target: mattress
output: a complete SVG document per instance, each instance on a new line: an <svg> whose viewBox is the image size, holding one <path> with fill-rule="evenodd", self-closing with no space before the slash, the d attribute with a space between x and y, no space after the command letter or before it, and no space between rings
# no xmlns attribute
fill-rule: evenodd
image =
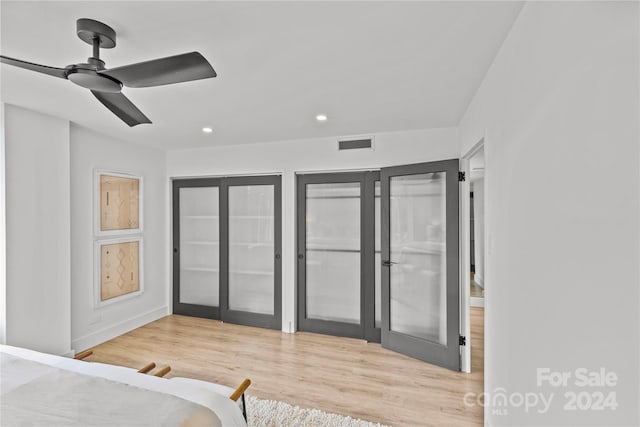
<svg viewBox="0 0 640 427"><path fill-rule="evenodd" d="M181 419L199 420L195 424L231 426L246 426L241 410L228 396L217 392L215 387L203 387L189 381L175 381L138 373L134 369L98 363L86 362L15 347L0 345L2 364L0 368L0 397L3 407L2 425L9 421L7 414L11 412L14 416L23 417L33 425L51 424L51 418L39 418L41 412L52 413L47 409L55 406L55 416L61 416L59 425L74 425L101 424L100 417L109 420L108 425L157 424L171 425L182 424ZM137 411L131 411L130 415L139 418L126 420L115 418L114 409L121 409L132 406L132 402L136 402ZM59 415L66 405L73 409L73 401L57 403L55 399L66 400L74 395L78 420L73 421L74 414ZM92 393L96 394L95 405L85 397ZM158 412L166 412L164 421L159 423ZM126 410L116 411L119 417L127 415ZM78 401L84 402L81 407ZM45 408L40 410L35 407Z"/></svg>

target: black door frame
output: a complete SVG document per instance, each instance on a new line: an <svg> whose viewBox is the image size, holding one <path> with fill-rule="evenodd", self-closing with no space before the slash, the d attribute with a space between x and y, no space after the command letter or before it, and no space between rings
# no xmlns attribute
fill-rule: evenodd
<svg viewBox="0 0 640 427"><path fill-rule="evenodd" d="M380 328L375 328L375 181L379 180L380 173L376 171L364 171L362 172L345 172L300 174L296 174L297 236L297 320L298 330L340 336L365 339L369 341L380 342ZM306 188L306 184L351 183L360 182L360 217L361 221L360 240L360 324L317 319L310 319L306 317Z"/></svg>
<svg viewBox="0 0 640 427"><path fill-rule="evenodd" d="M381 178L382 196L381 200L382 240L382 255L383 265L382 288L382 346L424 361L458 371L460 370L459 313L459 270L459 159L450 159L441 161L390 167L381 169ZM447 314L447 345L443 345L390 330L390 270L394 265L384 261L391 261L390 256L390 180L391 176L401 176L433 173L446 171L446 234Z"/></svg>
<svg viewBox="0 0 640 427"><path fill-rule="evenodd" d="M282 326L282 198L281 183L282 179L280 175L262 175L260 176L241 176L235 177L174 179L172 183L173 192L172 196L173 254L173 313L191 316L208 318L238 324L268 328L280 330ZM228 229L229 214L228 207L228 187L243 185L274 185L274 315L247 312L229 309L228 293L229 279L229 252ZM219 191L219 298L219 306L215 307L192 304L180 303L180 208L179 192L182 187L218 187Z"/></svg>

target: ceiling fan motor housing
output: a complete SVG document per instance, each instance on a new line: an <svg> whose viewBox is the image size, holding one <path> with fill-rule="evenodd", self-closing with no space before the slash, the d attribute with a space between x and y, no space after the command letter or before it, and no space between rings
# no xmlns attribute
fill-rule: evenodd
<svg viewBox="0 0 640 427"><path fill-rule="evenodd" d="M121 92L122 88L122 84L118 81L106 75L98 74L95 69L86 68L82 68L83 65L89 65L87 64L77 64L70 69L67 78L74 83L82 87L101 92L107 92L114 93Z"/></svg>

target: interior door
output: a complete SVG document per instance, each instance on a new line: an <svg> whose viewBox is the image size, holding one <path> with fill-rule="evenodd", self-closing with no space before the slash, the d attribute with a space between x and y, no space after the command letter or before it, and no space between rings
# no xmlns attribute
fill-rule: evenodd
<svg viewBox="0 0 640 427"><path fill-rule="evenodd" d="M254 176L225 178L222 188L223 211L222 230L223 251L222 264L222 283L220 303L222 320L226 322L277 329L281 329L282 298L281 293L281 176Z"/></svg>
<svg viewBox="0 0 640 427"><path fill-rule="evenodd" d="M174 180L173 185L173 222L174 238L173 261L174 268L173 275L174 286L173 301L173 312L179 314L216 319L220 319L220 300L219 296L221 280L220 257L220 205L220 180L214 178L202 179Z"/></svg>
<svg viewBox="0 0 640 427"><path fill-rule="evenodd" d="M364 199L362 192L363 173L350 173L298 175L298 182L298 299L298 328L305 331L357 338L363 338L363 302L364 252L362 215Z"/></svg>
<svg viewBox="0 0 640 427"><path fill-rule="evenodd" d="M459 339L459 188L458 175L459 161L450 160L385 168L381 169L382 251L382 346L425 361L454 370L460 370Z"/></svg>
<svg viewBox="0 0 640 427"><path fill-rule="evenodd" d="M297 175L298 299L298 329L305 331L364 339L374 342L380 342L379 309L380 303L379 245L380 239L379 214L379 171L374 171L304 174Z"/></svg>

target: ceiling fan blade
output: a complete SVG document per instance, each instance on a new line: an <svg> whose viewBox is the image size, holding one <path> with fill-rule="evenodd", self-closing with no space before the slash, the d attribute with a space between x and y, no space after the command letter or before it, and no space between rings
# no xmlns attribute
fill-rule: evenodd
<svg viewBox="0 0 640 427"><path fill-rule="evenodd" d="M50 75L56 77L67 79L68 69L62 68L51 67L37 64L12 58L0 55L0 62L22 68Z"/></svg>
<svg viewBox="0 0 640 427"><path fill-rule="evenodd" d="M99 72L118 80L128 87L137 88L158 86L190 81L215 77L217 76L216 72L205 58L198 51L184 54L137 63L109 69Z"/></svg>
<svg viewBox="0 0 640 427"><path fill-rule="evenodd" d="M116 93L91 91L96 98L111 111L122 120L131 127L145 123L152 123L126 96L120 92Z"/></svg>

